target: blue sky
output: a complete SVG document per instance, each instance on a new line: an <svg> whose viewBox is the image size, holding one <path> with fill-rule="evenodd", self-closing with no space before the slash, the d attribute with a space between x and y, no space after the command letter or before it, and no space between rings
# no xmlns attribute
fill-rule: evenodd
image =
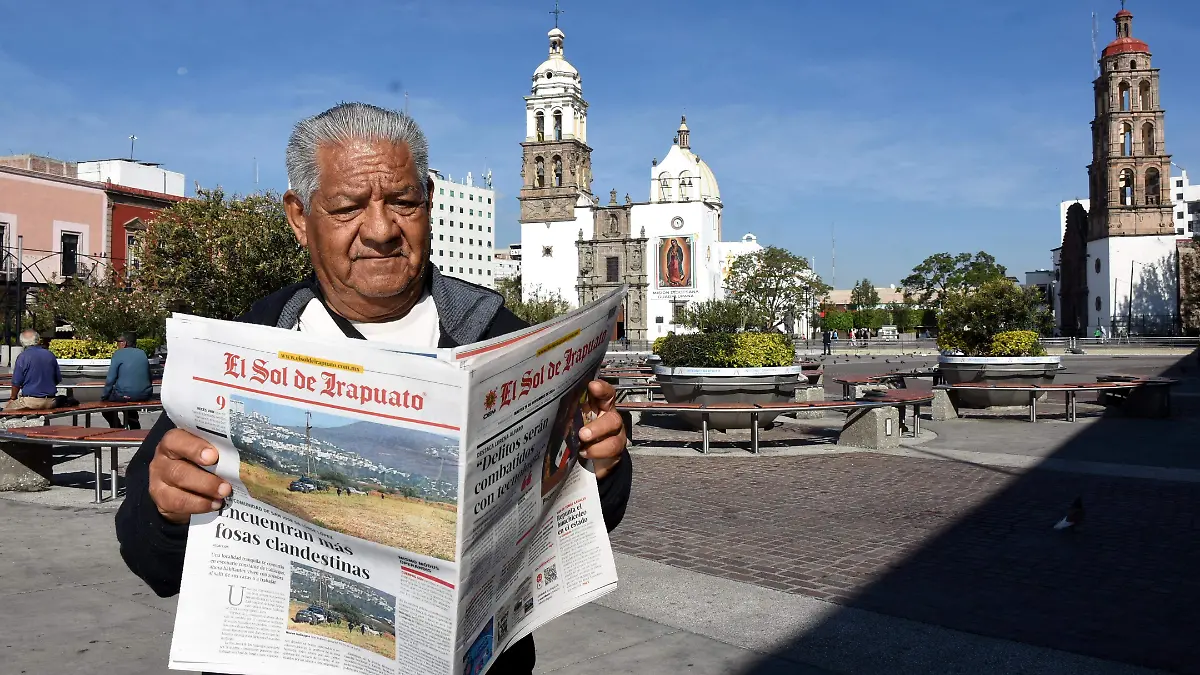
<svg viewBox="0 0 1200 675"><path fill-rule="evenodd" d="M246 414L256 412L267 416L273 425L293 427L304 427L306 423L305 408L287 404L276 403L267 399L238 395L233 398L244 402L244 409ZM351 417L335 415L321 412L315 408L309 409L311 416L311 423L314 428L334 428L356 423L362 421Z"/></svg>
<svg viewBox="0 0 1200 675"><path fill-rule="evenodd" d="M727 240L753 231L762 241L815 257L819 274L830 281L830 233L837 226L837 287L867 275L880 286L895 283L931 252L988 250L1015 274L1047 265L1058 235L1058 201L1085 195L1092 105L1091 11L1097 12L1101 47L1112 39L1117 0L1059 0L1041 3L940 0L673 2L563 0L567 58L583 73L596 190L647 199L651 159L665 156L682 112L688 115L693 150L712 166L722 189ZM188 181L239 192L254 191L254 161L259 160L259 188L284 189L283 148L292 123L344 99L401 107L408 90L411 110L430 135L434 167L457 177L491 167L498 192L497 243L519 241L516 200L524 111L532 71L545 57L553 3L542 0L472 2L213 0L203 3L124 2L101 3L0 1L0 153L34 152L74 160L127 155L129 133L138 135L137 156L185 173ZM1195 87L1200 3L1193 0L1130 0L1135 35L1149 42L1162 76L1168 151L1200 177L1200 88Z"/></svg>

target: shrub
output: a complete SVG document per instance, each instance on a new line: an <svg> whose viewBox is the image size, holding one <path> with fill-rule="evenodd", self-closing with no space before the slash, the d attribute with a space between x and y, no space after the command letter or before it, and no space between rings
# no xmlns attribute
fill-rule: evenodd
<svg viewBox="0 0 1200 675"><path fill-rule="evenodd" d="M116 343L98 340L68 339L55 339L50 342L49 349L56 358L63 359L109 359L116 350ZM137 340L137 347L146 352L148 356L153 356L155 350L162 344L161 340L150 338L142 338Z"/></svg>
<svg viewBox="0 0 1200 675"><path fill-rule="evenodd" d="M675 367L743 368L792 366L795 360L794 344L787 336L777 333L701 333L703 334L671 335L656 340L654 350L662 359L663 365Z"/></svg>
<svg viewBox="0 0 1200 675"><path fill-rule="evenodd" d="M1040 342L1038 333L1031 331L1007 331L996 334L992 340L989 355L997 357L1032 356L1045 356L1045 351Z"/></svg>
<svg viewBox="0 0 1200 675"><path fill-rule="evenodd" d="M758 311L731 299L723 300L707 300L686 305L674 321L675 325L693 328L706 333L732 333L766 325L766 320Z"/></svg>
<svg viewBox="0 0 1200 675"><path fill-rule="evenodd" d="M938 347L945 350L961 350L965 356L988 356L992 354L993 340L998 334L1013 331L1035 331L1043 323L1046 312L1041 303L1040 295L1036 289L1023 289L1007 278L984 282L979 288L948 292L944 295L942 309L938 315Z"/></svg>

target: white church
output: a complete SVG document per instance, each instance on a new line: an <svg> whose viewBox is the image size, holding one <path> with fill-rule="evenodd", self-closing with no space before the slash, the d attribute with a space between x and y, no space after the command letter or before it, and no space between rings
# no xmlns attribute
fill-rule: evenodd
<svg viewBox="0 0 1200 675"><path fill-rule="evenodd" d="M723 279L729 264L739 255L762 249L751 233L734 242L722 241L722 204L718 183L710 167L693 151L686 119L681 120L673 143L661 162L655 160L649 170L649 198L635 202L627 193L621 201L612 189L605 204L592 193L591 149L587 144L587 102L583 99L580 73L564 58L564 33L556 27L549 32L549 57L534 70L530 95L526 97L526 136L523 145L521 204L522 284L524 296L557 294L574 304L589 301L624 283L631 289L619 320L618 337L650 341L676 329L672 318L686 303L724 297Z"/></svg>

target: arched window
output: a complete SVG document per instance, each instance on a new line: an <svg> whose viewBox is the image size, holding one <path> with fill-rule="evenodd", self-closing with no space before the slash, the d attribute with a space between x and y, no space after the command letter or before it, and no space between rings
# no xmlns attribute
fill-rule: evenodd
<svg viewBox="0 0 1200 675"><path fill-rule="evenodd" d="M545 170L543 157L535 157L535 187L540 188L545 187Z"/></svg>
<svg viewBox="0 0 1200 675"><path fill-rule="evenodd" d="M664 172L659 174L658 178L660 189L660 201L670 201L671 199L670 177L668 173Z"/></svg>
<svg viewBox="0 0 1200 675"><path fill-rule="evenodd" d="M556 155L552 159L553 165L554 187L562 187L563 181L563 164L560 156Z"/></svg>
<svg viewBox="0 0 1200 675"><path fill-rule="evenodd" d="M1132 169L1123 169L1120 174L1118 186L1119 188L1119 204L1123 206L1129 206L1133 205L1133 198L1134 176Z"/></svg>
<svg viewBox="0 0 1200 675"><path fill-rule="evenodd" d="M1121 156L1132 156L1133 152L1133 130L1131 124L1127 123L1122 123L1121 150Z"/></svg>
<svg viewBox="0 0 1200 675"><path fill-rule="evenodd" d="M681 201L689 201L692 197L692 179L688 171L682 171L679 176L679 197Z"/></svg>
<svg viewBox="0 0 1200 675"><path fill-rule="evenodd" d="M1148 205L1158 205L1160 202L1161 191L1160 180L1160 175L1157 168L1151 167L1145 171L1145 203Z"/></svg>
<svg viewBox="0 0 1200 675"><path fill-rule="evenodd" d="M1129 62L1129 67L1132 71L1137 69L1137 63L1134 59Z"/></svg>
<svg viewBox="0 0 1200 675"><path fill-rule="evenodd" d="M1148 155L1152 155L1157 154L1154 125L1148 121L1142 128L1142 140L1143 154Z"/></svg>
<svg viewBox="0 0 1200 675"><path fill-rule="evenodd" d="M562 141L562 113L560 109L553 112L553 123L554 127L553 132L555 141Z"/></svg>
<svg viewBox="0 0 1200 675"><path fill-rule="evenodd" d="M1119 89L1120 109L1124 111L1130 110L1130 86L1128 82L1122 81L1119 85Z"/></svg>
<svg viewBox="0 0 1200 675"><path fill-rule="evenodd" d="M539 143L545 140L545 118L543 111L538 110L535 114L536 139Z"/></svg>
<svg viewBox="0 0 1200 675"><path fill-rule="evenodd" d="M1141 110L1152 110L1154 107L1152 100L1151 90L1151 86L1149 82L1145 80L1142 80L1139 86L1139 106Z"/></svg>

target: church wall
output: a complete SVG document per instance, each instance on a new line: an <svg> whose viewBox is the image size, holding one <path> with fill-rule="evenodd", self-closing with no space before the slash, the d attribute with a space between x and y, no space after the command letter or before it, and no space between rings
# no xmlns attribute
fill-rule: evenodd
<svg viewBox="0 0 1200 675"><path fill-rule="evenodd" d="M685 330L672 324L673 303L700 301L716 298L719 291L719 261L713 248L716 238L716 208L700 202L637 204L632 207L632 230L638 233L644 227L647 240L646 257L651 263L647 270L650 276L647 294L648 339L652 340L673 331L678 332ZM690 288L673 288L663 286L661 275L663 271L659 253L660 241L670 237L692 237L691 255L692 264ZM678 228L672 227L672 220L680 217L684 223Z"/></svg>
<svg viewBox="0 0 1200 675"><path fill-rule="evenodd" d="M522 257L522 288L524 297L528 298L537 288L542 293L559 293L572 307L579 306L579 301L576 286L579 259L575 242L582 227L585 240L592 237L592 222L591 209L586 207L576 207L574 220L543 223L521 223ZM551 247L551 255L545 256L543 248Z"/></svg>
<svg viewBox="0 0 1200 675"><path fill-rule="evenodd" d="M1086 265L1089 295L1088 301L1089 335L1101 324L1111 335L1113 323L1123 326L1130 311L1130 278L1132 269L1133 281L1133 295L1132 312L1136 327L1141 317L1156 317L1163 321L1177 313L1178 301L1177 289L1176 240L1175 236L1112 237L1089 242L1087 247L1088 255ZM1100 262L1100 272L1096 272L1096 261ZM1096 308L1096 299L1100 298L1100 310Z"/></svg>

